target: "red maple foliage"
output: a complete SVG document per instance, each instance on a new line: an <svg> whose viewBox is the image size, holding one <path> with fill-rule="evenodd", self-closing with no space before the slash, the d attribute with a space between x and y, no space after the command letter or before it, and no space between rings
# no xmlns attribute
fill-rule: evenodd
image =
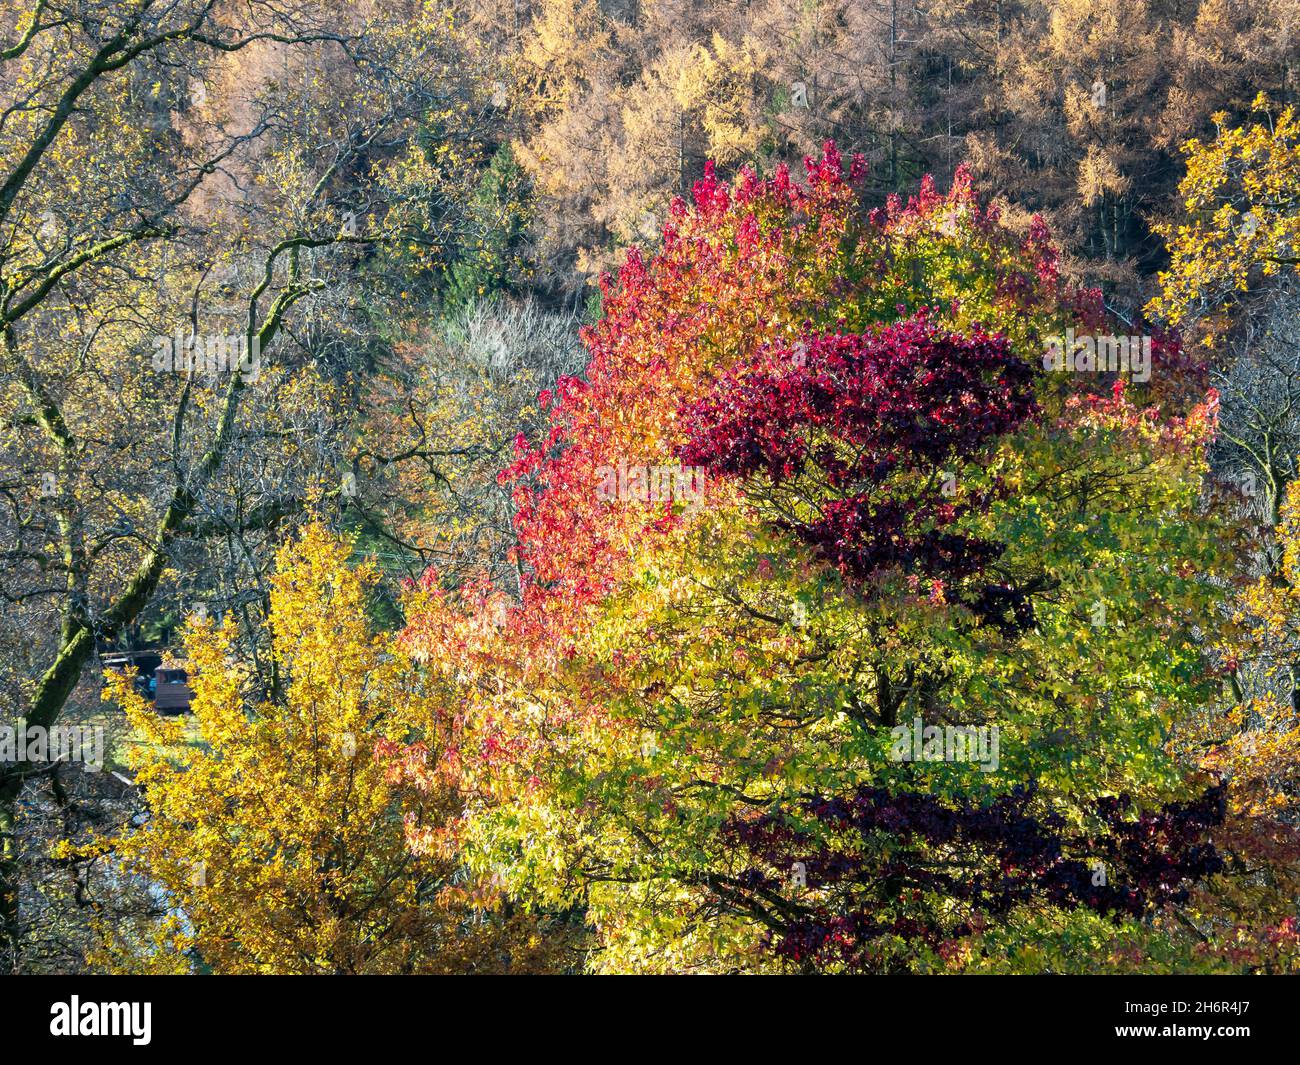
<svg viewBox="0 0 1300 1065"><path fill-rule="evenodd" d="M965 513L988 502L989 488L954 503L945 492L945 464L970 462L993 439L1016 428L1036 411L1032 367L1013 354L1005 338L975 331L968 338L942 329L923 313L873 334L811 336L792 349L767 352L761 365L728 370L707 397L688 407L683 420L691 439L679 452L683 463L703 465L711 474L743 478L776 509L779 524L813 546L847 575L861 579L885 567L932 577L954 578L974 573L999 553L998 545L950 530ZM921 475L899 483L900 471Z"/></svg>
<svg viewBox="0 0 1300 1065"><path fill-rule="evenodd" d="M584 380L568 377L540 399L549 412L550 430L540 441L516 440L516 461L499 476L513 488L524 603L515 617L520 635L560 646L580 627L579 617L622 580L630 546L674 527L672 502L634 506L600 498L596 490L607 465L673 463L702 426L703 408L687 415L726 375L753 364L763 351L789 352L801 338L812 338L814 361L770 385L798 391L802 402L828 402L831 390L847 384L839 430L845 443L876 430L885 434L877 444L900 462L907 447L920 443L920 461L973 452L984 441L1032 414L1027 371L993 332L1010 327L1028 344L1040 323L1057 315L1064 320L1082 297L1059 282L1055 250L1040 223L1023 237L1002 226L996 206L980 207L964 170L944 196L927 177L916 196L868 211L861 201L862 160L847 167L829 142L821 159L806 159L807 181L799 184L783 166L765 181L745 169L731 188L710 169L695 187L692 207L680 199L672 205L659 252L649 260L634 246L616 278L602 277L603 317L582 335L591 357ZM807 534L827 546L827 556L855 573L915 557L924 572L961 573L982 556L976 544L945 539L957 513L930 493L867 505L859 495L888 472L850 461L839 501L827 499L822 527ZM892 522L902 538L891 554L862 527L867 520ZM969 297L936 297L945 276L959 276ZM928 315L872 341L865 338L890 322L912 318L927 307ZM893 392L890 409L871 414L875 388ZM959 327L966 339L942 334L939 320ZM909 401L916 404L917 426L904 426ZM815 382L813 363L834 376ZM911 369L887 365L900 354Z"/></svg>

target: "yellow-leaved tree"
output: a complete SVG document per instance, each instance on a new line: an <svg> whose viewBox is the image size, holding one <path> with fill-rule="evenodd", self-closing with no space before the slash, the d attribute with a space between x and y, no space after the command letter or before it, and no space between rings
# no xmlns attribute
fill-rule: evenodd
<svg viewBox="0 0 1300 1065"><path fill-rule="evenodd" d="M1157 227L1169 245L1170 269L1160 274L1161 291L1147 310L1184 330L1195 321L1203 325L1203 342L1212 346L1222 335L1224 322L1243 295L1264 279L1293 274L1300 263L1300 122L1293 107L1286 107L1274 119L1229 129L1225 114L1214 115L1219 134L1209 144L1193 139L1186 144L1187 174L1178 188L1187 216L1178 224ZM1267 114L1270 102L1262 94L1254 103L1255 110Z"/></svg>
<svg viewBox="0 0 1300 1065"><path fill-rule="evenodd" d="M571 939L564 925L502 910L492 886L469 879L456 859L455 828L464 809L450 779L455 750L450 731L433 736L429 722L441 721L423 674L388 636L370 633L365 606L375 570L348 567L351 545L314 523L278 553L269 623L282 689L260 697L252 692L252 672L236 658L234 625L193 624L186 640L197 742L178 719L162 718L117 674L109 682L142 740L130 757L148 810L114 837L67 850L152 882L165 902L163 915L104 923L104 945L92 962L121 971L248 973L394 973L536 971L563 967ZM413 754L433 788L400 808L394 786L393 744L414 742Z"/></svg>
<svg viewBox="0 0 1300 1065"><path fill-rule="evenodd" d="M1277 569L1244 583L1227 624L1220 629L1218 648L1232 696L1225 706L1192 714L1177 739L1186 753L1219 778L1231 781L1225 823L1217 829L1214 842L1230 859L1229 872L1197 887L1181 919L1201 935L1205 952L1230 959L1239 969L1267 973L1300 972L1300 926L1294 902L1300 891L1300 695L1300 480L1288 484L1276 534L1280 560Z"/></svg>

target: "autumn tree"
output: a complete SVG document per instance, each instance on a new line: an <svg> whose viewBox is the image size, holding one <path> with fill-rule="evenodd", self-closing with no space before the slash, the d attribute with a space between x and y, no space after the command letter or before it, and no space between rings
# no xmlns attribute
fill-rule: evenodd
<svg viewBox="0 0 1300 1065"><path fill-rule="evenodd" d="M307 485L317 480L336 490L346 441L347 406L329 395L340 380L323 357L349 297L369 248L399 240L435 259L447 233L445 211L429 220L428 201L447 202L462 130L473 126L473 71L454 66L454 32L437 4L408 4L400 21L365 5L342 15L333 6L199 0L163 6L105 0L68 10L46 2L0 6L0 325L2 333L4 624L28 636L24 679L3 687L18 696L5 715L44 728L56 721L93 656L123 636L165 589L182 599L207 590L192 572L214 557L242 588L234 609L258 602L276 522L299 510ZM6 955L14 954L18 916L12 833L23 771L7 763L0 771L0 912ZM441 147L412 148L416 124L441 121Z"/></svg>
<svg viewBox="0 0 1300 1065"><path fill-rule="evenodd" d="M671 194L684 192L710 158L729 173L746 163L762 168L816 149L827 137L870 160L869 194L881 200L931 171L946 180L964 160L1016 208L1007 221L1026 228L1033 212L1045 216L1066 253L1065 268L1105 283L1131 302L1141 298L1139 279L1161 266L1162 249L1149 220L1167 217L1179 176L1178 148L1189 135L1210 135L1216 111L1241 117L1262 88L1288 103L1293 92L1295 0L1202 0L1175 9L1160 2L1120 3L1115 0L1026 0L1022 2L853 0L611 4L574 0L547 0L525 7L488 5L480 14L511 61L502 77L512 101L519 158L536 183L539 231L554 284L574 283L562 273L571 261L590 279L617 260L615 247L653 236Z"/></svg>
<svg viewBox="0 0 1300 1065"><path fill-rule="evenodd" d="M1135 387L1042 373L1042 344L1068 323L1100 325L1098 298L1061 280L1056 251L1040 221L1022 238L977 198L964 173L944 195L927 179L913 199L870 212L860 205L861 160L846 169L831 146L798 183L783 169L767 182L747 173L731 188L710 173L670 213L657 255L631 250L618 278L604 282L604 318L584 335L591 357L584 380L567 379L549 396L550 430L538 441L522 440L506 477L514 486L525 595L516 608L494 587L442 590L432 580L410 607L409 646L443 678L445 708L474 720L475 751L465 751L466 783L482 796L469 851L482 868L502 869L518 897L549 906L582 902L599 935L596 968L671 971L781 968L770 921L739 898L748 857L723 827L766 817L827 843L801 802L845 802L870 787L896 798L918 790L981 810L1029 777L1040 783L1026 817L1083 823L1103 800L1126 792L1137 811L1204 792L1163 748L1168 727L1208 682L1196 629L1218 594L1207 578L1217 554L1212 523L1194 522L1210 420L1205 404L1180 416L1156 410ZM927 729L997 729L998 765L891 758L895 728L920 723ZM769 885L765 903L794 912L821 898L811 880ZM933 900L923 892L894 899L899 921L919 920ZM1058 914L1049 892L1025 900L1031 912ZM890 964L921 965L920 946Z"/></svg>
<svg viewBox="0 0 1300 1065"><path fill-rule="evenodd" d="M450 829L465 810L452 780L431 767L424 803L400 806L391 753L417 739L432 766L439 765L455 737L420 731L429 690L421 671L387 639L369 634L365 603L378 575L372 567L348 568L351 546L313 523L279 553L271 591L271 645L286 679L282 698L272 702L251 697L248 664L236 656L232 627L196 622L186 640L198 744L188 739L183 721L159 717L120 674L111 685L141 739L134 761L146 812L110 838L82 842L84 860L108 865L119 874L142 877L167 892L171 913L149 921L126 919L104 924L100 962L129 971L338 974L533 971L562 964L571 936L564 926L501 911L492 885L467 875L458 863ZM407 839L443 832L443 845L412 852Z"/></svg>
<svg viewBox="0 0 1300 1065"><path fill-rule="evenodd" d="M1231 781L1225 821L1213 834L1231 865L1195 892L1186 919L1200 940L1201 952L1252 972L1294 972L1300 964L1300 935L1294 905L1300 868L1300 818L1293 787L1300 768L1300 643L1297 639L1297 608L1300 598L1300 482L1288 481L1272 538L1277 558L1263 568L1252 567L1248 552L1239 556L1236 593L1216 634L1216 650L1222 664L1222 697L1189 716L1175 736L1183 758Z"/></svg>
<svg viewBox="0 0 1300 1065"><path fill-rule="evenodd" d="M1169 244L1170 268L1160 275L1161 292L1152 302L1151 311L1173 324L1188 327L1198 323L1208 344L1221 333L1224 315L1229 315L1244 296L1275 277L1295 277L1300 239L1300 131L1293 107L1284 107L1273 117L1247 125L1229 126L1225 113L1215 114L1217 136L1209 143L1192 138L1184 147L1188 168L1178 190L1184 211L1181 222L1161 229ZM1257 111L1265 111L1269 102L1262 96L1253 104Z"/></svg>
<svg viewBox="0 0 1300 1065"><path fill-rule="evenodd" d="M1289 250L1296 214L1287 159L1294 148L1294 122L1288 108L1273 120L1233 128L1220 114L1214 141L1189 141L1178 218L1161 229L1169 244L1170 264L1147 310L1176 323L1197 346L1217 388L1218 430L1212 448L1208 500L1231 521L1223 529L1236 558L1219 576L1232 591L1208 630L1221 683L1214 697L1185 717L1173 735L1183 761L1231 781L1224 823L1213 834L1228 863L1223 872L1198 887L1180 917L1202 961L1258 972L1293 971L1299 943L1292 906L1298 837L1288 781L1295 776L1299 662L1291 631L1296 573L1293 563L1296 454L1296 277Z"/></svg>

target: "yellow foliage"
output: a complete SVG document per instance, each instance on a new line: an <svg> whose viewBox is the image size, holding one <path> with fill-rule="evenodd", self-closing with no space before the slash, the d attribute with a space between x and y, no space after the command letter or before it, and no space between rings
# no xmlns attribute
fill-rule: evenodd
<svg viewBox="0 0 1300 1065"><path fill-rule="evenodd" d="M235 655L235 627L193 624L186 639L199 743L187 743L178 721L159 717L121 675L109 674L110 686L142 740L132 762L149 807L145 822L95 846L127 870L164 888L173 914L157 926L121 925L107 930L99 964L131 971L176 971L197 962L219 973L385 973L480 971L539 966L565 942L562 930L540 942L534 921L500 916L492 887L469 880L456 858L455 828L462 807L445 774L447 738L417 734L413 721L442 722L434 689L390 638L369 634L365 599L375 576L371 567L348 568L350 546L314 523L280 552L271 593L270 634L275 677L271 694L256 697L253 671ZM393 761L421 759L429 788L399 804Z"/></svg>
<svg viewBox="0 0 1300 1065"><path fill-rule="evenodd" d="M1174 325L1206 319L1205 343L1213 343L1222 330L1215 320L1230 311L1237 298L1261 278L1295 270L1300 258L1300 127L1293 107L1287 107L1273 120L1232 129L1224 128L1225 115L1213 116L1220 132L1210 144L1195 139L1186 144L1187 172L1178 190L1187 218L1180 224L1157 227L1170 246L1171 268L1160 274L1161 291L1148 308ZM1261 95L1253 104L1258 111L1268 110L1268 101Z"/></svg>

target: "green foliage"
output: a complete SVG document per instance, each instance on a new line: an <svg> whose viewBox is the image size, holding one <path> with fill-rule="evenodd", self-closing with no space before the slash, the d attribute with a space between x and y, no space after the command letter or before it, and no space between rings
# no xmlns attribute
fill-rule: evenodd
<svg viewBox="0 0 1300 1065"><path fill-rule="evenodd" d="M477 301L513 291L525 270L522 246L531 215L526 177L516 161L510 145L504 145L494 153L467 205L464 228L454 260L448 265L442 299L446 313L453 313Z"/></svg>

